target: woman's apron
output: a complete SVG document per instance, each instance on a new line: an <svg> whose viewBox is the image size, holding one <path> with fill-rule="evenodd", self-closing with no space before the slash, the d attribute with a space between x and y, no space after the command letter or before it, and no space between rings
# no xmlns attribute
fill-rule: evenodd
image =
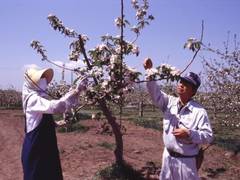
<svg viewBox="0 0 240 180"><path fill-rule="evenodd" d="M25 137L22 150L22 160L24 175L24 180L63 180L62 172L57 144L56 134L55 129L55 124L52 115L48 114L43 114L42 120L38 126L33 130L25 134ZM25 133L26 131L26 121L25 123Z"/></svg>

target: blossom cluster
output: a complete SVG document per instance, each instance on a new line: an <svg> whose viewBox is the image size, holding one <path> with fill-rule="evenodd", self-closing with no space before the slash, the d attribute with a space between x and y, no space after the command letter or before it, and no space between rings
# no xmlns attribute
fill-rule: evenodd
<svg viewBox="0 0 240 180"><path fill-rule="evenodd" d="M174 81L174 80L178 80L180 76L181 72L180 70L175 67L168 64L163 64L158 67L156 68L147 69L146 71L146 75L147 79L152 80L160 80L164 79Z"/></svg>
<svg viewBox="0 0 240 180"><path fill-rule="evenodd" d="M86 94L88 98L88 101L95 101L98 99L104 98L113 102L118 103L123 100L119 98L122 97L133 90L132 85L134 81L138 80L141 73L134 69L128 66L123 62L121 58L120 53L119 37L106 37L102 39L106 42L101 44L94 48L89 51L89 55L91 58L92 68L90 69L84 67L77 69L77 74L78 72L80 76L84 75L89 77L93 77L97 80L98 84L90 83L87 89ZM137 46L126 42L124 43L123 52L126 54L136 54L137 56L136 49Z"/></svg>
<svg viewBox="0 0 240 180"><path fill-rule="evenodd" d="M202 42L201 44L201 41L200 41L195 38L189 38L185 44L184 43L184 48L186 48L192 50L194 52L198 51L199 50L200 50Z"/></svg>
<svg viewBox="0 0 240 180"><path fill-rule="evenodd" d="M136 33L137 34L139 34L140 30L144 28L144 27L146 27L144 26L149 24L149 21L154 20L154 17L152 15L148 15L148 11L149 5L147 0L142 0L143 2L143 4L141 4L140 5L139 0L132 0L131 2L133 7L136 11L136 19L138 22L136 25L132 26L132 31Z"/></svg>

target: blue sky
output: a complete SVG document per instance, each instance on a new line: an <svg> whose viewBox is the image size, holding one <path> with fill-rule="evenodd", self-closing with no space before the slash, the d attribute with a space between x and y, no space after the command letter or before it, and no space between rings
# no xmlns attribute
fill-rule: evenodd
<svg viewBox="0 0 240 180"><path fill-rule="evenodd" d="M39 1L27 0L2 0L0 8L0 20L1 24L0 31L0 88L6 89L12 86L20 91L23 81L23 74L25 65L34 64L41 67L53 67L46 62L42 62L40 57L30 46L31 40L38 40L44 45L48 52L48 57L53 60L58 61L68 62L68 47L70 40L64 37L50 28L47 18L48 14L55 14L63 21L66 26L71 28L80 33L86 34L90 39L87 44L87 49L92 48L99 44L101 35L110 34L115 35L119 34L119 30L114 26L114 19L120 15L120 0L63 0L59 1L53 0L43 0ZM232 35L235 33L239 38L240 34L240 25L239 21L240 13L240 0L149 0L150 6L149 12L156 18L153 22L142 31L137 43L140 47L140 55L136 57L131 56L126 58L126 61L129 66L137 68L139 71L143 71L142 62L145 57L151 57L155 65L159 65L162 63L168 63L180 69L185 67L192 55L189 51L183 49L183 45L189 37L194 37L199 38L201 33L201 21L204 20L204 43L211 43L213 47L222 48L222 43L226 40L228 31L231 31ZM134 13L131 8L130 0L125 0L125 10L126 18L133 22L134 18ZM194 63L190 66L189 70L197 72L202 71L201 58L197 57ZM59 69L55 69L55 78L57 82L60 78L60 73ZM70 79L69 72L66 77Z"/></svg>

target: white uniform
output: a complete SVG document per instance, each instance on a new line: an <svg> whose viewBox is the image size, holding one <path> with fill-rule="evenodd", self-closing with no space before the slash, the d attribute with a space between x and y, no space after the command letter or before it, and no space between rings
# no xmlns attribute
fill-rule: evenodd
<svg viewBox="0 0 240 180"><path fill-rule="evenodd" d="M166 93L162 92L156 82L152 81L147 83L147 87L153 101L156 106L158 106L164 115L163 122L163 139L165 147L163 154L162 163L162 167L160 175L160 179L165 180L167 179L172 180L195 180L199 179L197 170L195 157L174 157L170 156L168 150L179 153L185 156L193 156L198 154L199 148L199 144L211 143L213 136L212 129L206 111L203 107L193 100L190 100L184 107L180 109L179 104L179 98L165 94ZM186 128L190 130L190 138L176 138L172 133L174 128L180 128L182 127Z"/></svg>

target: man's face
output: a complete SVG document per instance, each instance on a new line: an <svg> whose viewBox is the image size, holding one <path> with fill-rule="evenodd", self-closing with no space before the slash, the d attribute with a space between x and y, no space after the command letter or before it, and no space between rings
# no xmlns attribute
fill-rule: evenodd
<svg viewBox="0 0 240 180"><path fill-rule="evenodd" d="M177 93L179 96L188 97L190 99L195 93L195 91L193 87L190 83L186 82L187 81L180 80L179 84L177 86Z"/></svg>

